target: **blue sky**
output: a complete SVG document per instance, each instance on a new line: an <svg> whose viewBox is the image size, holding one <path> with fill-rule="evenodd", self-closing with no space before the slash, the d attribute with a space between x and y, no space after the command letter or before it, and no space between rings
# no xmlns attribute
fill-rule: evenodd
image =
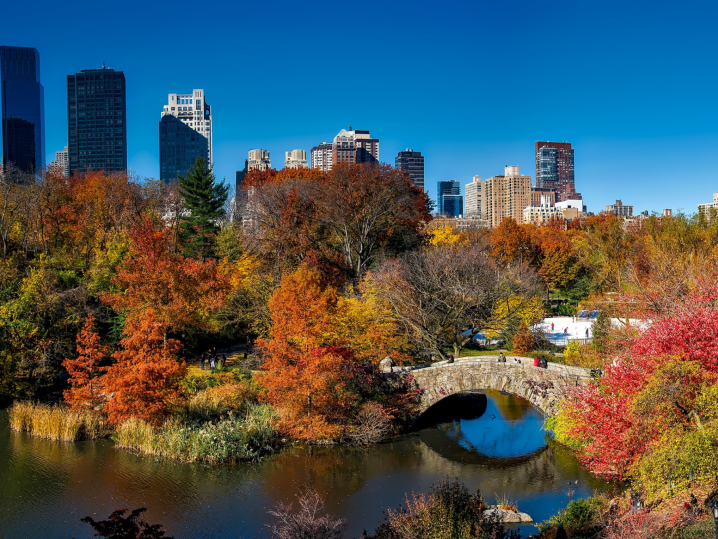
<svg viewBox="0 0 718 539"><path fill-rule="evenodd" d="M639 211L683 208L692 213L718 189L718 31L718 1L686 1L679 3L633 1L533 2L380 1L346 2L153 2L132 0L120 3L76 1L63 6L42 0L38 2L7 2L3 7L2 45L34 46L40 51L45 100L47 162L67 143L66 74L103 65L124 71L127 81L128 161L136 175L159 176L158 121L168 93L186 93L203 87L212 109L216 177L232 179L252 147L268 149L275 167L282 167L285 151L330 141L341 128L369 129L380 141L380 159L393 165L395 153L410 146L426 156L426 185L433 196L437 180L454 179L467 184L473 176L491 177L513 163L534 178L533 144L537 140L568 141L575 147L577 187L592 212L619 198Z"/></svg>

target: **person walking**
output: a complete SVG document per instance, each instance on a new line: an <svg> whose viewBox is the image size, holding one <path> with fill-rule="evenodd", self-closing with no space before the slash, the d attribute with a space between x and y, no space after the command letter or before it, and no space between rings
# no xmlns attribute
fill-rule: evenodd
<svg viewBox="0 0 718 539"><path fill-rule="evenodd" d="M554 329L554 324L552 321L551 326L551 330L553 333Z"/></svg>
<svg viewBox="0 0 718 539"><path fill-rule="evenodd" d="M202 354L200 360L200 362L201 370L205 370L205 358L204 354Z"/></svg>
<svg viewBox="0 0 718 539"><path fill-rule="evenodd" d="M214 370L216 366L215 359L214 357L211 357L210 362L210 366L211 370Z"/></svg>
<svg viewBox="0 0 718 539"><path fill-rule="evenodd" d="M586 338L590 337L589 336L589 330L587 327L585 331Z"/></svg>

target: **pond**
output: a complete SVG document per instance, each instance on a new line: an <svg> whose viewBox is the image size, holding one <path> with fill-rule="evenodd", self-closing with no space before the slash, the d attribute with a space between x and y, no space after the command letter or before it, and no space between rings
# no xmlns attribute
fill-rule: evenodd
<svg viewBox="0 0 718 539"><path fill-rule="evenodd" d="M113 509L147 507L146 521L163 524L168 533L178 538L250 538L258 536L267 521L267 512L279 501L290 502L303 485L312 485L326 497L326 510L347 520L347 537L359 537L364 529L373 532L387 508L397 508L411 492L428 491L429 485L447 477L456 477L473 491L480 488L491 504L497 495L510 497L537 521L545 520L573 499L612 488L582 470L570 452L550 442L542 428L543 416L526 401L514 396L490 391L447 399L428 411L416 431L365 449L336 446L291 446L258 463L212 466L199 464L185 465L139 456L113 448L111 440L73 443L48 442L9 430L5 413L0 413L0 538L92 538L92 529L78 520L87 515L103 520ZM520 527L524 536L537 530L529 525Z"/></svg>

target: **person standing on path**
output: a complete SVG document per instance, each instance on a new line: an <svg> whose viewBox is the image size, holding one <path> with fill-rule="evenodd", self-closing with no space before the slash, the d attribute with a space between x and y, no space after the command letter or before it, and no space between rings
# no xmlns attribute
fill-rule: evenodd
<svg viewBox="0 0 718 539"><path fill-rule="evenodd" d="M211 370L214 370L216 366L215 359L216 358L212 357L211 356L210 365Z"/></svg>
<svg viewBox="0 0 718 539"><path fill-rule="evenodd" d="M202 354L200 360L201 370L205 370L205 358L204 354Z"/></svg>

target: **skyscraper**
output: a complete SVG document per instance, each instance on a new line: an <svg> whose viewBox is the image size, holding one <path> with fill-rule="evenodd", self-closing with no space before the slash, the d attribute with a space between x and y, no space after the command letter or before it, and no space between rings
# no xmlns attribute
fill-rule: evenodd
<svg viewBox="0 0 718 539"><path fill-rule="evenodd" d="M334 137L332 148L332 160L333 164L344 162L353 164L356 163L379 163L379 139L371 138L370 131L358 130L353 130L350 125L348 131L343 129Z"/></svg>
<svg viewBox="0 0 718 539"><path fill-rule="evenodd" d="M311 164L311 168L318 168L325 172L331 170L333 162L332 159L332 154L333 144L328 142L322 142L322 143L314 147L310 150Z"/></svg>
<svg viewBox="0 0 718 539"><path fill-rule="evenodd" d="M45 166L44 98L44 89L40 81L40 63L39 52L34 48L1 46L0 51L0 79L2 107L2 152L3 163L13 163L24 172L38 172Z"/></svg>
<svg viewBox="0 0 718 539"><path fill-rule="evenodd" d="M416 152L412 149L407 149L404 151L400 151L395 159L395 168L407 172L413 185L424 190L424 156L421 155L421 152Z"/></svg>
<svg viewBox="0 0 718 539"><path fill-rule="evenodd" d="M300 149L296 149L290 152L285 152L285 168L292 169L308 168L306 156L306 151Z"/></svg>
<svg viewBox="0 0 718 539"><path fill-rule="evenodd" d="M168 104L163 107L159 125L160 147L160 178L165 182L173 180L185 174L199 156L206 160L211 170L212 164L212 123L211 108L206 102L203 89L195 89L192 94L168 94Z"/></svg>
<svg viewBox="0 0 718 539"><path fill-rule="evenodd" d="M465 217L482 217L481 211L482 201L483 187L485 183L481 181L481 176L474 176L471 183L465 185Z"/></svg>
<svg viewBox="0 0 718 539"><path fill-rule="evenodd" d="M483 188L483 195L481 217L489 222L491 228L497 227L503 219L512 218L518 223L522 223L524 209L531 204L531 178L520 174L518 166L506 166L504 175L495 176L487 179Z"/></svg>
<svg viewBox="0 0 718 539"><path fill-rule="evenodd" d="M447 181L439 181L437 184L437 190L438 214L447 217L459 217L463 215L463 197L460 192L460 183L454 179Z"/></svg>
<svg viewBox="0 0 718 539"><path fill-rule="evenodd" d="M84 70L76 74L67 76L68 104L68 141L70 174L92 170L103 170L107 172L127 170L126 96L125 78L123 72L108 68Z"/></svg>
<svg viewBox="0 0 718 539"><path fill-rule="evenodd" d="M556 191L556 201L582 199L581 194L576 192L575 185L574 151L569 143L564 142L560 143L536 141L535 146L536 182L536 188L548 188Z"/></svg>

